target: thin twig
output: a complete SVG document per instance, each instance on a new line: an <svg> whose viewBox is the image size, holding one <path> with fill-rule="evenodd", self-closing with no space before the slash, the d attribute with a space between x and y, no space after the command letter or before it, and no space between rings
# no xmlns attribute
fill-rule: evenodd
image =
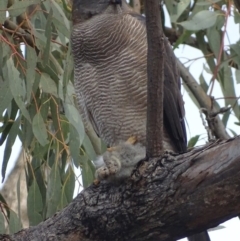
<svg viewBox="0 0 240 241"><path fill-rule="evenodd" d="M221 62L224 46L224 40L227 28L228 19L230 15L231 8L231 4L229 2L228 4L227 13L226 11L225 16L224 28L223 30L221 44L219 52L217 59L217 63L215 68L214 71L213 77L211 79L210 83L212 83L211 88L209 94L211 97L214 88L214 84L217 77L218 71L221 64Z"/></svg>

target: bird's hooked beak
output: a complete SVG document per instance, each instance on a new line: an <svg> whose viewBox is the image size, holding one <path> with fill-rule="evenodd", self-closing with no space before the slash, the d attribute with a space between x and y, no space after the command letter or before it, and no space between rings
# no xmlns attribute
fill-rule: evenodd
<svg viewBox="0 0 240 241"><path fill-rule="evenodd" d="M119 4L121 7L122 3L122 0L111 0L110 2L113 4Z"/></svg>

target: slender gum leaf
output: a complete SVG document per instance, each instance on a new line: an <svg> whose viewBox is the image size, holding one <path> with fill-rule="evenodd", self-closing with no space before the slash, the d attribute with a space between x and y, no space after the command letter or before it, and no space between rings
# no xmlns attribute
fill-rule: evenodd
<svg viewBox="0 0 240 241"><path fill-rule="evenodd" d="M180 16L189 5L191 1L192 0L182 0L178 2L175 2L172 6L172 11L170 13L171 22L177 22L177 21Z"/></svg>
<svg viewBox="0 0 240 241"><path fill-rule="evenodd" d="M78 133L80 142L80 146L83 141L85 134L84 128L83 124L81 120L81 116L80 116L79 112L75 106L70 104L64 104L64 108L66 115L66 116L71 124L74 126Z"/></svg>
<svg viewBox="0 0 240 241"><path fill-rule="evenodd" d="M10 234L16 233L17 232L22 229L22 225L20 220L16 213L11 210L10 211L9 227L9 230Z"/></svg>
<svg viewBox="0 0 240 241"><path fill-rule="evenodd" d="M7 110L7 108L11 101L13 97L11 93L10 87L9 86L9 82L5 80L4 82L1 76L0 77L0 116L3 113L6 108Z"/></svg>
<svg viewBox="0 0 240 241"><path fill-rule="evenodd" d="M6 141L6 145L4 150L4 154L2 166L2 182L5 178L6 170L8 162L12 152L12 147L15 142L18 133L21 117L20 119L20 115L15 122L13 124L9 132L9 134Z"/></svg>
<svg viewBox="0 0 240 241"><path fill-rule="evenodd" d="M27 199L27 205L29 222L30 226L34 226L40 223L43 219L41 214L43 207L42 198L40 190L37 183L35 179L34 179L29 189Z"/></svg>
<svg viewBox="0 0 240 241"><path fill-rule="evenodd" d="M193 16L190 20L184 21L180 23L179 24L183 26L186 30L193 31L197 31L211 27L216 23L217 19L219 13L215 12L213 12L206 10L202 10L204 11L199 12Z"/></svg>
<svg viewBox="0 0 240 241"><path fill-rule="evenodd" d="M5 22L7 16L6 13L7 8L8 0L1 0L0 3L0 23L4 23L4 20Z"/></svg>
<svg viewBox="0 0 240 241"><path fill-rule="evenodd" d="M20 221L21 219L21 193L20 189L21 179L21 173L20 173L17 183L17 197L18 211L18 215Z"/></svg>
<svg viewBox="0 0 240 241"><path fill-rule="evenodd" d="M49 143L48 138L48 136L45 124L40 112L34 116L32 124L33 132L36 138L43 147Z"/></svg>
<svg viewBox="0 0 240 241"><path fill-rule="evenodd" d="M6 233L5 222L5 218L2 213L1 211L0 213L0 234L5 234Z"/></svg>
<svg viewBox="0 0 240 241"><path fill-rule="evenodd" d="M22 113L29 122L31 123L31 119L29 113L26 108L24 101L25 101L26 91L24 81L20 78L20 74L18 70L15 67L12 59L9 59L7 62L8 72L9 84L11 92L18 106Z"/></svg>
<svg viewBox="0 0 240 241"><path fill-rule="evenodd" d="M94 180L94 174L92 166L93 165L91 161L89 160L85 161L84 162L82 168L82 176L83 184L84 188L85 188L92 184Z"/></svg>
<svg viewBox="0 0 240 241"><path fill-rule="evenodd" d="M47 74L46 73L42 73L40 81L40 85L43 91L43 92L51 94L55 96L56 97L58 97L57 88L56 84L52 78Z"/></svg>
<svg viewBox="0 0 240 241"><path fill-rule="evenodd" d="M79 136L74 126L72 125L69 126L70 132L70 136L69 147L72 159L73 159L74 164L78 169L79 165L80 149L80 143Z"/></svg>
<svg viewBox="0 0 240 241"><path fill-rule="evenodd" d="M66 205L72 201L73 197L74 190L75 186L75 175L73 171L71 166L69 166L65 175L64 178L61 197L62 208Z"/></svg>
<svg viewBox="0 0 240 241"><path fill-rule="evenodd" d="M47 188L47 204L48 204L47 208L47 212L46 216L47 218L51 216L56 213L57 210L61 200L61 191L62 187L61 182L57 160L55 160L55 162L53 166L49 175L49 178Z"/></svg>
<svg viewBox="0 0 240 241"><path fill-rule="evenodd" d="M27 45L26 48L26 57L27 65L26 76L26 80L27 98L27 102L30 103L31 96L32 92L32 88L34 83L35 77L35 70L37 62L37 57L35 49Z"/></svg>
<svg viewBox="0 0 240 241"><path fill-rule="evenodd" d="M41 0L25 0L23 1L15 1L13 5L9 8L8 7L9 14L13 17L14 17L18 16L26 11L26 8L30 6L31 5L41 3Z"/></svg>
<svg viewBox="0 0 240 241"><path fill-rule="evenodd" d="M49 55L51 51L50 50L51 43L52 31L52 22L53 12L51 8L47 18L47 21L45 29L45 36L47 41L46 42L46 43L43 56L43 66L45 67L49 62Z"/></svg>
<svg viewBox="0 0 240 241"><path fill-rule="evenodd" d="M189 140L188 144L188 148L194 147L197 143L199 139L200 135L197 135L193 137Z"/></svg>

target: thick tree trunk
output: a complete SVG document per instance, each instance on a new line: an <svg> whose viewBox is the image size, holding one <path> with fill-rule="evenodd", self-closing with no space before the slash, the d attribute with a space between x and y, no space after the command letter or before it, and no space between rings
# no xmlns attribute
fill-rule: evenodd
<svg viewBox="0 0 240 241"><path fill-rule="evenodd" d="M165 154L162 158L140 163L130 179L124 183L114 186L107 183L101 183L97 185L93 185L83 191L63 210L44 222L35 227L31 227L11 236L0 236L0 240L73 240L89 241L118 240L129 240L134 241L159 240L164 241L177 239L194 234L215 226L222 222L239 214L240 210L240 137L232 140L210 144L202 148L174 157Z"/></svg>

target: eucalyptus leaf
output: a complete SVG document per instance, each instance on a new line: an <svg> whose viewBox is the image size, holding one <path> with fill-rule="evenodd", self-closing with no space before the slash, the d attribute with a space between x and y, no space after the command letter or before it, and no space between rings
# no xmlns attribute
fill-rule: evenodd
<svg viewBox="0 0 240 241"><path fill-rule="evenodd" d="M41 0L25 0L23 1L15 1L13 5L9 8L8 7L9 14L13 17L19 16L21 14L25 12L27 7L32 6L30 5L41 3Z"/></svg>
<svg viewBox="0 0 240 241"><path fill-rule="evenodd" d="M5 21L7 16L5 10L6 12L7 8L8 0L1 0L0 3L0 23L3 23Z"/></svg>
<svg viewBox="0 0 240 241"><path fill-rule="evenodd" d="M188 148L194 147L197 143L199 139L200 135L197 135L193 137L188 141Z"/></svg>
<svg viewBox="0 0 240 241"><path fill-rule="evenodd" d="M11 101L13 97L11 93L11 91L9 85L9 81L5 80L4 82L1 76L0 77L0 115L2 114L4 110L6 110Z"/></svg>
<svg viewBox="0 0 240 241"><path fill-rule="evenodd" d="M238 84L240 84L240 70L236 69L235 71L235 75L237 83Z"/></svg>
<svg viewBox="0 0 240 241"><path fill-rule="evenodd" d="M43 64L44 66L49 63L49 56L51 52L50 49L51 45L52 29L52 22L53 12L51 8L47 18L47 21L45 29L46 43L43 56Z"/></svg>
<svg viewBox="0 0 240 241"><path fill-rule="evenodd" d="M225 113L224 112L222 119L223 125L224 123L224 125L226 129L227 125L230 115L230 111L229 111Z"/></svg>
<svg viewBox="0 0 240 241"><path fill-rule="evenodd" d="M17 198L18 212L18 216L21 221L21 187L20 189L21 185L21 173L20 173L17 183Z"/></svg>
<svg viewBox="0 0 240 241"><path fill-rule="evenodd" d="M18 132L20 124L20 115L13 124L10 130L7 138L5 147L4 152L2 167L2 179L4 180L5 178L6 170L8 162L12 152L12 148L15 142Z"/></svg>
<svg viewBox="0 0 240 241"><path fill-rule="evenodd" d="M67 117L69 121L75 128L76 129L79 136L80 144L82 143L85 135L84 127L82 121L81 122L81 117L79 113L79 112L75 106L70 104L64 104L64 109Z"/></svg>
<svg viewBox="0 0 240 241"><path fill-rule="evenodd" d="M40 82L41 87L44 92L47 93L51 94L57 97L58 97L57 88L56 84L52 78L47 74L46 73L42 73L41 77Z"/></svg>
<svg viewBox="0 0 240 241"><path fill-rule="evenodd" d="M222 39L221 35L220 31L219 31L214 27L210 28L208 28L207 31L207 35L209 44L211 49L214 53L215 57L218 58L219 52L221 45L221 37Z"/></svg>
<svg viewBox="0 0 240 241"><path fill-rule="evenodd" d="M11 210L10 211L9 226L9 230L10 234L11 234L15 233L22 229L22 225L20 220L19 219L19 218L15 212Z"/></svg>
<svg viewBox="0 0 240 241"><path fill-rule="evenodd" d="M35 179L34 179L31 186L29 188L27 199L27 205L29 222L30 226L34 226L40 223L43 219L41 214L43 206L41 193L37 183Z"/></svg>
<svg viewBox="0 0 240 241"><path fill-rule="evenodd" d="M217 19L219 13L206 10L204 10L202 11L197 13L189 20L178 23L183 26L186 30L193 31L197 31L211 27L216 23Z"/></svg>
<svg viewBox="0 0 240 241"><path fill-rule="evenodd" d="M41 159L37 158L33 158L32 161L32 168L34 168L34 176L41 194L41 196L43 208L42 212L41 212L43 220L46 219L45 213L46 205L46 194L45 171L45 166ZM43 211L44 209L44 213Z"/></svg>
<svg viewBox="0 0 240 241"><path fill-rule="evenodd" d="M220 82L223 93L226 98L225 101L225 106L231 105L230 106L232 107L235 114L237 118L240 118L240 112L239 107L236 101L236 99L237 99L235 90L233 77L231 68L229 67L227 63L225 63L222 67L219 72ZM227 98L230 97L232 98Z"/></svg>
<svg viewBox="0 0 240 241"><path fill-rule="evenodd" d="M63 93L64 101L67 93L68 84L70 79L71 79L73 72L73 66L74 66L73 62L73 58L71 52L72 54L71 44L69 44L69 46L67 54L67 58L66 58L64 71L63 78Z"/></svg>
<svg viewBox="0 0 240 241"><path fill-rule="evenodd" d="M57 2L53 1L51 3L51 8L53 12L53 22L55 26L59 31L65 35L65 37L70 38L70 23L63 11L62 9ZM47 2L44 3L47 4Z"/></svg>
<svg viewBox="0 0 240 241"><path fill-rule="evenodd" d="M62 190L61 180L59 172L58 165L57 161L55 160L54 166L53 164L50 174L49 175L49 176L47 188L47 212L46 216L47 218L55 214L61 201L61 188Z"/></svg>
<svg viewBox="0 0 240 241"><path fill-rule="evenodd" d="M62 195L64 194L66 198L67 204L71 202L73 198L73 196L75 185L75 175L71 166L69 166L67 170L64 178L62 191Z"/></svg>
<svg viewBox="0 0 240 241"><path fill-rule="evenodd" d="M27 45L26 48L26 57L27 65L26 76L26 80L27 98L27 102L30 103L31 96L32 92L32 88L34 83L35 78L35 74L36 70L35 71L37 61L37 57L35 49Z"/></svg>
<svg viewBox="0 0 240 241"><path fill-rule="evenodd" d="M4 198L0 192L0 201L3 205L2 206L3 210L6 211L8 218L10 215L10 211L7 204L6 200Z"/></svg>
<svg viewBox="0 0 240 241"><path fill-rule="evenodd" d="M44 146L48 144L49 143L48 138L48 136L45 124L40 112L39 112L34 116L33 120L32 125L33 132L35 136L41 145Z"/></svg>
<svg viewBox="0 0 240 241"><path fill-rule="evenodd" d="M22 113L29 122L31 123L31 119L29 114L26 108L25 101L24 103L26 96L26 90L24 80L20 78L20 74L18 70L15 67L13 61L13 59L9 59L7 62L8 72L8 77L10 89L13 96L18 106Z"/></svg>
<svg viewBox="0 0 240 241"><path fill-rule="evenodd" d="M235 24L240 23L240 16L239 12L235 10L234 13L234 22L237 23Z"/></svg>
<svg viewBox="0 0 240 241"><path fill-rule="evenodd" d="M92 162L89 160L83 162L82 170L81 173L82 171L82 176L83 184L84 188L85 188L92 184L94 180L95 176L93 175L96 174L92 171L94 170Z"/></svg>
<svg viewBox="0 0 240 241"><path fill-rule="evenodd" d="M229 128L229 130L235 138L237 136L239 135L233 130Z"/></svg>
<svg viewBox="0 0 240 241"><path fill-rule="evenodd" d="M5 222L5 218L2 212L0 212L0 234L5 234L6 233Z"/></svg>
<svg viewBox="0 0 240 241"><path fill-rule="evenodd" d="M208 87L208 85L204 78L203 74L202 72L199 78L200 84L203 89L205 93L207 93L209 85Z"/></svg>
<svg viewBox="0 0 240 241"><path fill-rule="evenodd" d="M191 0L183 0L179 1L175 1L175 3L173 4L171 12L170 13L169 11L170 15L171 22L177 22L177 21L180 16L184 11L189 6L191 2Z"/></svg>
<svg viewBox="0 0 240 241"><path fill-rule="evenodd" d="M70 134L69 149L75 166L78 167L79 167L80 148L80 141L79 136L77 132L77 131L73 125L71 125L69 126Z"/></svg>
<svg viewBox="0 0 240 241"><path fill-rule="evenodd" d="M180 37L178 38L174 45L173 49L179 48L178 47L179 45L184 43L188 38L189 40L189 38L193 32L192 31L184 30Z"/></svg>
<svg viewBox="0 0 240 241"><path fill-rule="evenodd" d="M204 1L200 1L196 2L196 5L201 6L209 6L214 4L215 3L222 1L223 0L210 0L212 1L206 0L202 0Z"/></svg>

